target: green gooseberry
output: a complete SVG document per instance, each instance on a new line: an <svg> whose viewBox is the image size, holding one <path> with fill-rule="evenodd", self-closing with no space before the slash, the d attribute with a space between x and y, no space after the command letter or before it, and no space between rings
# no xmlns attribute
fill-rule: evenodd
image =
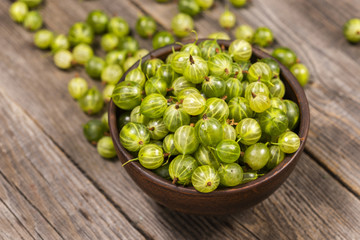
<svg viewBox="0 0 360 240"><path fill-rule="evenodd" d="M104 83L110 84L114 85L118 83L121 78L123 74L123 71L121 67L117 64L112 64L104 67L101 73L101 81Z"/></svg>
<svg viewBox="0 0 360 240"><path fill-rule="evenodd" d="M217 169L220 167L219 159L217 157L215 151L208 147L201 144L200 145L194 154L194 156L200 165L209 165Z"/></svg>
<svg viewBox="0 0 360 240"><path fill-rule="evenodd" d="M251 26L247 25L239 25L235 30L235 35L236 39L240 40L244 40L250 43L252 43L254 34L255 32L253 28Z"/></svg>
<svg viewBox="0 0 360 240"><path fill-rule="evenodd" d="M249 81L245 80L247 81L242 81L243 90L244 89L246 89L248 87L249 83ZM245 97L245 91L243 91L241 97Z"/></svg>
<svg viewBox="0 0 360 240"><path fill-rule="evenodd" d="M260 27L256 29L256 30L253 37L253 43L261 47L266 47L272 44L274 40L273 34L272 32L269 28L265 27Z"/></svg>
<svg viewBox="0 0 360 240"><path fill-rule="evenodd" d="M128 23L123 18L119 17L114 17L110 19L110 20L107 27L108 31L108 32L113 33L118 37L121 38L126 36L130 33L130 29Z"/></svg>
<svg viewBox="0 0 360 240"><path fill-rule="evenodd" d="M252 93L251 98L250 96L249 103L250 107L254 112L259 113L263 112L269 108L270 108L271 104L269 96L263 93L258 93L256 94Z"/></svg>
<svg viewBox="0 0 360 240"><path fill-rule="evenodd" d="M141 165L145 168L153 170L159 167L163 164L164 160L164 158L163 149L155 144L148 144L146 145L140 149L138 156L139 161Z"/></svg>
<svg viewBox="0 0 360 240"><path fill-rule="evenodd" d="M104 100L102 95L99 91L99 90L94 87L94 88L89 89L78 101L80 107L85 113L90 114L95 114L101 111L103 107L104 103Z"/></svg>
<svg viewBox="0 0 360 240"><path fill-rule="evenodd" d="M115 87L113 91L112 98L113 101L115 105L124 110L131 110L137 106L140 105L142 97L142 90L138 83L132 82L127 82L123 81L125 82L119 82Z"/></svg>
<svg viewBox="0 0 360 240"><path fill-rule="evenodd" d="M250 101L250 98L251 100L253 94L263 93L264 94L268 96L270 95L270 92L266 84L262 82L257 81L255 82L249 83L245 91L245 95L244 95L247 100Z"/></svg>
<svg viewBox="0 0 360 240"><path fill-rule="evenodd" d="M124 148L131 152L137 152L147 144L150 142L150 134L148 129L142 124L130 122L124 125L121 130L119 134L120 143L121 143Z"/></svg>
<svg viewBox="0 0 360 240"><path fill-rule="evenodd" d="M206 115L203 115L202 119L201 119L196 123L195 128L196 133L199 140L202 145L206 146L215 146L222 140L223 132L222 124L216 119L211 117L207 117Z"/></svg>
<svg viewBox="0 0 360 240"><path fill-rule="evenodd" d="M174 144L176 149L179 153L184 155L193 153L198 149L199 143L198 138L197 140L195 129L194 127L187 125L185 125L180 127L175 131L174 136Z"/></svg>
<svg viewBox="0 0 360 240"><path fill-rule="evenodd" d="M65 35L61 34L59 35L58 35L54 38L52 44L51 42L51 47L52 53L55 53L60 50L66 50L70 48L70 44L67 37Z"/></svg>
<svg viewBox="0 0 360 240"><path fill-rule="evenodd" d="M270 158L266 166L267 169L270 170L274 168L280 163L284 160L285 156L284 152L282 151L281 150L279 146L272 145L269 149L270 154Z"/></svg>
<svg viewBox="0 0 360 240"><path fill-rule="evenodd" d="M200 166L193 172L191 180L194 187L197 191L204 193L212 192L213 191L219 186L220 182L220 178L218 173L216 169L211 166L207 165L203 165L205 166Z"/></svg>
<svg viewBox="0 0 360 240"><path fill-rule="evenodd" d="M85 67L86 72L91 78L98 79L101 77L101 74L106 65L105 61L101 58L96 56L93 56L86 62Z"/></svg>
<svg viewBox="0 0 360 240"><path fill-rule="evenodd" d="M232 163L236 162L239 158L241 153L241 149L239 145L236 141L227 139L228 140L223 140L219 142L216 146L215 151L219 160L224 163Z"/></svg>
<svg viewBox="0 0 360 240"><path fill-rule="evenodd" d="M230 3L235 7L239 8L245 6L247 2L247 0L230 0Z"/></svg>
<svg viewBox="0 0 360 240"><path fill-rule="evenodd" d="M243 86L241 82L236 78L232 78L232 77L227 80L226 79L225 86L225 92L226 100L229 101L235 97L240 97L242 94L243 90Z"/></svg>
<svg viewBox="0 0 360 240"><path fill-rule="evenodd" d="M169 173L172 180L173 180L172 183L175 184L187 185L191 183L191 177L194 171L198 166L196 159L189 155L179 155L171 161L169 168Z"/></svg>
<svg viewBox="0 0 360 240"><path fill-rule="evenodd" d="M214 97L215 98L210 98L206 100L205 110L203 113L204 115L205 113L207 117L211 117L216 119L220 122L222 123L226 121L229 115L229 108L225 101L222 99L221 99Z"/></svg>
<svg viewBox="0 0 360 240"><path fill-rule="evenodd" d="M139 50L139 45L138 41L134 38L130 36L126 36L124 37L119 39L119 43L118 46L119 50L126 50L128 53L133 54L138 50Z"/></svg>
<svg viewBox="0 0 360 240"><path fill-rule="evenodd" d="M119 116L117 120L117 124L118 128L119 129L121 130L127 123L131 122L131 118L130 116L131 112L129 111L122 111L122 112Z"/></svg>
<svg viewBox="0 0 360 240"><path fill-rule="evenodd" d="M179 104L173 104L169 106L168 106L165 112L164 113L163 120L166 127L169 131L174 132L180 127L184 125L189 125L190 123L190 117Z"/></svg>
<svg viewBox="0 0 360 240"><path fill-rule="evenodd" d="M152 38L157 29L157 25L155 21L152 17L148 16L142 16L137 19L137 20L135 28L137 32L141 37L146 38Z"/></svg>
<svg viewBox="0 0 360 240"><path fill-rule="evenodd" d="M246 118L250 118L253 117L254 114L251 108L250 107L248 100L242 97L234 97L234 98L230 100L228 104L229 110L229 119L233 119L236 122L238 122Z"/></svg>
<svg viewBox="0 0 360 240"><path fill-rule="evenodd" d="M42 0L18 0L18 2L21 2L26 4L29 8L33 8L36 7L42 3Z"/></svg>
<svg viewBox="0 0 360 240"><path fill-rule="evenodd" d="M206 10L212 7L214 3L214 0L195 0L195 2L199 5L202 10Z"/></svg>
<svg viewBox="0 0 360 240"><path fill-rule="evenodd" d="M101 157L102 156L104 158L109 158L107 159L114 158L116 155L116 151L112 140L111 137L107 136L104 136L98 141L97 146L97 151Z"/></svg>
<svg viewBox="0 0 360 240"><path fill-rule="evenodd" d="M73 57L71 52L67 50L60 50L56 52L53 58L54 62L55 65L59 68L64 70L69 69L72 65Z"/></svg>
<svg viewBox="0 0 360 240"><path fill-rule="evenodd" d="M141 59L147 55L149 54L149 50L145 49L141 48L143 49L139 49L134 53L133 57L134 57L140 60Z"/></svg>
<svg viewBox="0 0 360 240"><path fill-rule="evenodd" d="M271 97L276 97L280 98L280 99L284 97L285 93L285 86L281 79L279 78L274 78L269 82L267 84L270 94Z"/></svg>
<svg viewBox="0 0 360 240"><path fill-rule="evenodd" d="M110 130L109 129L108 114L108 112L104 112L104 113L101 118L102 123L103 123L106 128L106 131Z"/></svg>
<svg viewBox="0 0 360 240"><path fill-rule="evenodd" d="M165 31L161 31L157 33L156 33L153 38L152 41L152 45L154 50L155 50L162 47L172 44L176 41L175 40L173 36L170 32Z"/></svg>
<svg viewBox="0 0 360 240"><path fill-rule="evenodd" d="M54 35L51 31L44 29L37 31L34 36L34 42L37 47L41 49L48 49L51 45L52 42L54 38Z"/></svg>
<svg viewBox="0 0 360 240"><path fill-rule="evenodd" d="M86 139L90 142L94 144L95 144L103 137L105 132L106 132L106 128L102 122L103 121L101 121L97 119L92 119L87 122L87 123L83 125L83 133Z"/></svg>
<svg viewBox="0 0 360 240"><path fill-rule="evenodd" d="M124 72L125 71L126 71L132 67L138 60L138 59L134 57L130 57L126 59L123 65Z"/></svg>
<svg viewBox="0 0 360 240"><path fill-rule="evenodd" d="M94 54L93 50L88 44L82 43L80 44L77 45L77 46L73 48L73 54L74 62L76 62L78 64L85 65L88 60L94 56Z"/></svg>
<svg viewBox="0 0 360 240"><path fill-rule="evenodd" d="M234 40L230 45L228 50L229 52L229 53L235 62L244 61L246 61L250 59L252 55L252 46L247 42L248 41L236 39L238 40Z"/></svg>
<svg viewBox="0 0 360 240"><path fill-rule="evenodd" d="M200 13L201 11L200 7L197 3L196 1L192 0L179 0L178 3L178 8L179 12L187 14L191 16L194 16Z"/></svg>
<svg viewBox="0 0 360 240"><path fill-rule="evenodd" d="M164 138L163 142L163 146L164 152L169 154L170 155L177 155L180 153L176 150L174 140L174 134L169 134Z"/></svg>
<svg viewBox="0 0 360 240"><path fill-rule="evenodd" d="M71 96L76 100L80 98L86 93L88 89L88 85L85 79L80 77L75 77L70 80L68 84L68 90Z"/></svg>
<svg viewBox="0 0 360 240"><path fill-rule="evenodd" d="M275 108L279 109L285 113L285 115L287 111L286 104L281 99L277 97L274 97L270 99L271 107L271 108Z"/></svg>
<svg viewBox="0 0 360 240"><path fill-rule="evenodd" d="M175 72L179 74L183 74L185 68L189 60L190 56L190 54L186 52L176 52L173 56L172 60L171 61L171 66Z"/></svg>
<svg viewBox="0 0 360 240"><path fill-rule="evenodd" d="M271 69L268 64L261 62L257 62L253 64L252 64L249 69L248 71L247 78L249 82L261 81L264 82L270 82L273 77L273 73Z"/></svg>
<svg viewBox="0 0 360 240"><path fill-rule="evenodd" d="M297 62L297 57L295 53L290 49L285 47L278 47L273 50L272 55L275 58L288 68L289 68Z"/></svg>
<svg viewBox="0 0 360 240"><path fill-rule="evenodd" d="M117 64L121 66L123 65L126 59L128 54L126 50L114 50L107 53L105 59L106 64Z"/></svg>
<svg viewBox="0 0 360 240"><path fill-rule="evenodd" d="M162 95L161 94L153 93L154 94L147 95L142 101L140 106L140 110L143 115L150 118L161 118L167 108L167 102L166 98Z"/></svg>
<svg viewBox="0 0 360 240"><path fill-rule="evenodd" d="M130 116L130 120L131 122L140 123L146 125L147 125L150 119L142 114L141 114L140 110L140 106L136 106L131 112Z"/></svg>
<svg viewBox="0 0 360 240"><path fill-rule="evenodd" d="M203 59L207 60L211 58L213 56L221 52L221 48L217 42L217 40L215 39L213 40L206 40L199 43L199 45L198 45L201 51L201 55Z"/></svg>
<svg viewBox="0 0 360 240"><path fill-rule="evenodd" d="M294 102L286 99L287 100L283 100L283 101L286 106L286 114L288 118L288 127L290 130L294 130L298 125L299 124L299 120L300 114L298 105Z"/></svg>
<svg viewBox="0 0 360 240"><path fill-rule="evenodd" d="M106 13L105 13L101 10L93 10L88 14L86 22L92 27L95 33L96 34L100 34L104 33L107 29L107 26L109 22L109 18Z"/></svg>
<svg viewBox="0 0 360 240"><path fill-rule="evenodd" d="M356 43L360 42L360 19L358 18L352 18L345 23L343 27L343 33L346 39L351 43Z"/></svg>
<svg viewBox="0 0 360 240"><path fill-rule="evenodd" d="M195 84L197 84L202 83L205 77L209 74L209 70L208 63L202 58L198 56L194 56L190 55L189 58L188 62L186 63L185 68L183 74L186 79L191 82Z"/></svg>
<svg viewBox="0 0 360 240"><path fill-rule="evenodd" d="M215 32L210 34L206 37L210 39L225 40L231 40L231 37L225 32Z"/></svg>
<svg viewBox="0 0 360 240"><path fill-rule="evenodd" d="M208 65L210 74L216 76L217 76L225 80L229 78L232 72L232 58L226 53L219 53L219 54L212 56L208 61Z"/></svg>
<svg viewBox="0 0 360 240"><path fill-rule="evenodd" d="M238 79L240 81L242 81L244 76L243 73L243 71L238 63L234 62L232 64L232 74L231 72L230 77Z"/></svg>
<svg viewBox="0 0 360 240"><path fill-rule="evenodd" d="M240 121L236 127L237 138L238 138L240 142L246 145L252 145L258 142L260 138L262 133L261 128L259 124L255 119L249 118L245 118Z"/></svg>
<svg viewBox="0 0 360 240"><path fill-rule="evenodd" d="M171 28L173 32L177 37L182 38L188 36L190 33L194 28L194 22L192 18L192 17L187 14L183 13L178 13L178 14L174 16L171 22Z"/></svg>
<svg viewBox="0 0 360 240"><path fill-rule="evenodd" d="M257 179L260 176L262 176L262 174L259 174L255 171L247 171L249 172L244 172L243 174L243 178L241 182L241 184L244 184Z"/></svg>
<svg viewBox="0 0 360 240"><path fill-rule="evenodd" d="M146 95L148 95L154 93L158 93L164 96L168 95L167 94L167 85L166 81L161 78L157 77L152 77L146 81L145 86L145 91Z"/></svg>
<svg viewBox="0 0 360 240"><path fill-rule="evenodd" d="M205 109L206 105L206 101L204 97L201 94L191 93L184 97L183 104L183 108L187 114L195 116L201 114Z"/></svg>
<svg viewBox="0 0 360 240"><path fill-rule="evenodd" d="M176 97L177 97L178 102L182 102L187 95L191 93L200 94L200 92L197 88L193 87L187 87L181 90L181 91L177 93Z"/></svg>
<svg viewBox="0 0 360 240"><path fill-rule="evenodd" d="M226 89L226 85L224 81L219 77L215 76L205 76L205 79L202 84L202 93L208 98L217 97L219 98L224 96L225 94Z"/></svg>
<svg viewBox="0 0 360 240"><path fill-rule="evenodd" d="M160 59L158 58L153 58L145 61L142 65L142 70L145 75L148 78L150 78L156 75L157 70L165 63Z"/></svg>
<svg viewBox="0 0 360 240"><path fill-rule="evenodd" d="M239 61L237 62L242 70L243 75L243 79L241 80L247 80L247 73L252 64L249 60L245 60L247 61Z"/></svg>
<svg viewBox="0 0 360 240"><path fill-rule="evenodd" d="M158 68L156 74L156 76L164 80L167 84L170 87L173 82L173 81L179 77L179 73L178 75L172 68L170 64L164 64Z"/></svg>
<svg viewBox="0 0 360 240"><path fill-rule="evenodd" d="M242 182L243 178L243 170L239 164L235 163L231 163L227 164L222 164L218 170L218 172L220 179L220 184L226 187L231 187L239 185Z"/></svg>
<svg viewBox="0 0 360 240"><path fill-rule="evenodd" d="M253 170L258 170L264 167L268 162L270 158L270 153L269 149L265 144L261 143L255 143L247 148L245 151L244 156L244 162Z"/></svg>
<svg viewBox="0 0 360 240"><path fill-rule="evenodd" d="M303 64L299 63L295 63L290 69L290 70L292 73L296 78L300 84L300 85L304 87L307 83L309 79L309 71L307 67Z"/></svg>
<svg viewBox="0 0 360 240"><path fill-rule="evenodd" d="M119 43L119 39L116 34L111 33L107 33L101 37L101 41L100 44L102 48L105 52L108 52L113 50L116 49Z"/></svg>
<svg viewBox="0 0 360 240"><path fill-rule="evenodd" d="M280 148L280 150L284 152L284 153L288 153L288 154L296 152L299 149L300 145L300 140L299 136L295 133L291 131L287 131L285 132L279 136L277 144Z"/></svg>
<svg viewBox="0 0 360 240"><path fill-rule="evenodd" d="M152 140L151 139L150 144L154 144L162 148L163 146L163 142L160 140ZM165 155L164 156L165 158Z"/></svg>
<svg viewBox="0 0 360 240"><path fill-rule="evenodd" d="M156 119L150 119L148 123L147 122L147 126L149 130L151 139L156 140L160 140L164 138L169 132L163 120L163 118L158 118Z"/></svg>
<svg viewBox="0 0 360 240"><path fill-rule="evenodd" d="M12 3L9 9L9 13L11 18L16 22L21 23L24 21L26 14L27 16L28 11L28 7L24 2L18 1L13 3Z"/></svg>
<svg viewBox="0 0 360 240"><path fill-rule="evenodd" d="M201 52L200 47L197 45L198 37L196 34L196 38L195 42L186 44L181 47L180 51L182 52L186 52L193 56L197 56L201 57ZM196 33L195 30L194 32Z"/></svg>
<svg viewBox="0 0 360 240"><path fill-rule="evenodd" d="M236 140L236 136L237 136L235 128L230 125L230 124L225 122L222 126L223 126L223 139L225 140L229 139L230 140Z"/></svg>
<svg viewBox="0 0 360 240"><path fill-rule="evenodd" d="M29 11L25 16L23 21L23 25L27 30L31 31L35 31L41 28L43 24L43 20L42 17L38 11L32 10L34 11Z"/></svg>
<svg viewBox="0 0 360 240"><path fill-rule="evenodd" d="M219 21L220 26L226 29L230 29L235 26L236 22L236 17L234 13L232 12L227 8L220 16Z"/></svg>
<svg viewBox="0 0 360 240"><path fill-rule="evenodd" d="M139 63L138 67L128 72L126 76L124 81L126 82L127 81L134 82L138 84L139 84L142 89L145 87L146 78L144 73L142 72L141 67L141 63Z"/></svg>
<svg viewBox="0 0 360 240"><path fill-rule="evenodd" d="M268 57L270 58L265 58L258 60L261 62L265 63L269 66L272 71L274 76L279 76L280 74L280 68L278 63L275 59Z"/></svg>
<svg viewBox="0 0 360 240"><path fill-rule="evenodd" d="M263 133L267 134L271 136L278 136L287 130L288 126L288 119L286 114L281 110L277 108L272 108L270 107L269 109L263 112L258 115L259 123L261 127Z"/></svg>
<svg viewBox="0 0 360 240"><path fill-rule="evenodd" d="M171 179L169 172L169 164L167 164L160 166L160 167L153 170L154 172L154 173L163 178L169 180Z"/></svg>
<svg viewBox="0 0 360 240"><path fill-rule="evenodd" d="M79 45L77 44L83 43L91 45L94 39L94 32L91 26L86 23L82 22L78 22L71 26L71 27L68 33L68 39L71 45L74 46Z"/></svg>
<svg viewBox="0 0 360 240"><path fill-rule="evenodd" d="M104 88L102 93L104 101L106 102L110 102L113 92L113 91L115 88L115 84L106 84L106 86Z"/></svg>

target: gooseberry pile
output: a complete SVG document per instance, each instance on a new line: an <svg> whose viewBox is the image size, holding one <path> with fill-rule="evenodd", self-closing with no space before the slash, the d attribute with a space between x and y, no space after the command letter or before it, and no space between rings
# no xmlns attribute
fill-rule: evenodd
<svg viewBox="0 0 360 240"><path fill-rule="evenodd" d="M206 40L199 43L195 42L182 45L180 51L174 51L164 59L152 58L139 63L138 67L130 71L122 82L115 86L111 99L122 111L118 118L119 138L123 147L137 157L127 162L139 161L142 166L169 180L174 184L185 185L192 185L197 191L205 193L213 191L219 187L233 187L253 180L274 168L289 154L296 152L300 145L301 140L295 132L299 122L299 108L295 102L284 98L285 88L280 76L280 69L277 61L269 57L251 63L252 46L244 40L234 40L227 50L215 40Z"/></svg>

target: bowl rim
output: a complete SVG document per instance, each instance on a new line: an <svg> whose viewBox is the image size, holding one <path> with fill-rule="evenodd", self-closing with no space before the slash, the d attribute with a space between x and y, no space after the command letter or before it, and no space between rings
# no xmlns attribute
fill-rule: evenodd
<svg viewBox="0 0 360 240"><path fill-rule="evenodd" d="M256 188L269 180L277 177L281 172L285 171L290 164L298 159L304 148L308 135L310 124L310 112L308 102L304 90L290 70L269 54L256 47L252 46L252 55L260 56L260 58L271 58L277 61L280 67L282 80L286 74L286 80L290 88L291 88L299 103L300 121L298 127L299 129L298 134L301 140L299 149L294 153L288 154L282 162L263 176L247 183L238 185L234 187L221 188L206 194L199 192L193 187L172 184L170 180L167 180L157 175L153 172L141 166L138 161L129 163L124 167L127 172L130 168L134 168L134 170L142 172L143 176L153 183L163 188L185 194L197 195L203 197L207 197L223 195L225 193L234 193L238 194ZM108 109L108 117L110 130L110 134L113 140L116 150L122 154L127 160L135 158L126 150L122 146L119 139L119 131L117 127L117 119L116 115L117 107L111 99ZM169 54L174 50L177 51L183 46L178 43L175 43L152 51L147 55L142 58L142 61ZM119 82L122 82L130 71L138 67L140 60L139 60L125 72ZM228 47L234 40L216 40L220 46ZM206 40L215 40L203 38L198 40L197 44ZM182 42L184 44L194 42L189 40ZM120 158L120 162L124 163L123 159Z"/></svg>

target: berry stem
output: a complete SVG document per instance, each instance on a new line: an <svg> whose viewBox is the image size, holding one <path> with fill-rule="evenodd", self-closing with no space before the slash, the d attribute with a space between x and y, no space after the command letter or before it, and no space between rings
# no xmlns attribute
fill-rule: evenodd
<svg viewBox="0 0 360 240"><path fill-rule="evenodd" d="M194 60L191 54L189 57L189 60L191 65L195 64Z"/></svg>
<svg viewBox="0 0 360 240"><path fill-rule="evenodd" d="M136 161L139 159L137 158L129 160L123 164L121 165L124 166L131 162Z"/></svg>

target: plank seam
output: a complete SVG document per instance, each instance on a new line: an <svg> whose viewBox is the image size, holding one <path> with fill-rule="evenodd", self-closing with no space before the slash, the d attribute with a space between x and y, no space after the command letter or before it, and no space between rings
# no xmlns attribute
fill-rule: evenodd
<svg viewBox="0 0 360 240"><path fill-rule="evenodd" d="M312 152L305 147L304 149L304 153L305 153L316 163L322 168L324 169L326 173L327 173L343 186L346 189L351 193L358 199L360 200L360 194L359 194L355 191L348 185L338 176L327 167L323 162L319 160L319 158L315 156Z"/></svg>
<svg viewBox="0 0 360 240"><path fill-rule="evenodd" d="M19 193L24 199L24 200L28 202L32 208L36 210L40 215L54 230L63 240L64 238L61 234L52 224L42 213L26 196L14 183L13 185L1 170L0 169L0 174L5 180L9 185L16 189ZM35 230L39 237L41 235ZM35 239L30 233L31 232L28 232L30 236L31 236ZM14 215L19 221L21 224L21 221ZM26 231L28 231L25 227ZM0 200L2 201L1 198ZM7 206L6 203L5 205Z"/></svg>

